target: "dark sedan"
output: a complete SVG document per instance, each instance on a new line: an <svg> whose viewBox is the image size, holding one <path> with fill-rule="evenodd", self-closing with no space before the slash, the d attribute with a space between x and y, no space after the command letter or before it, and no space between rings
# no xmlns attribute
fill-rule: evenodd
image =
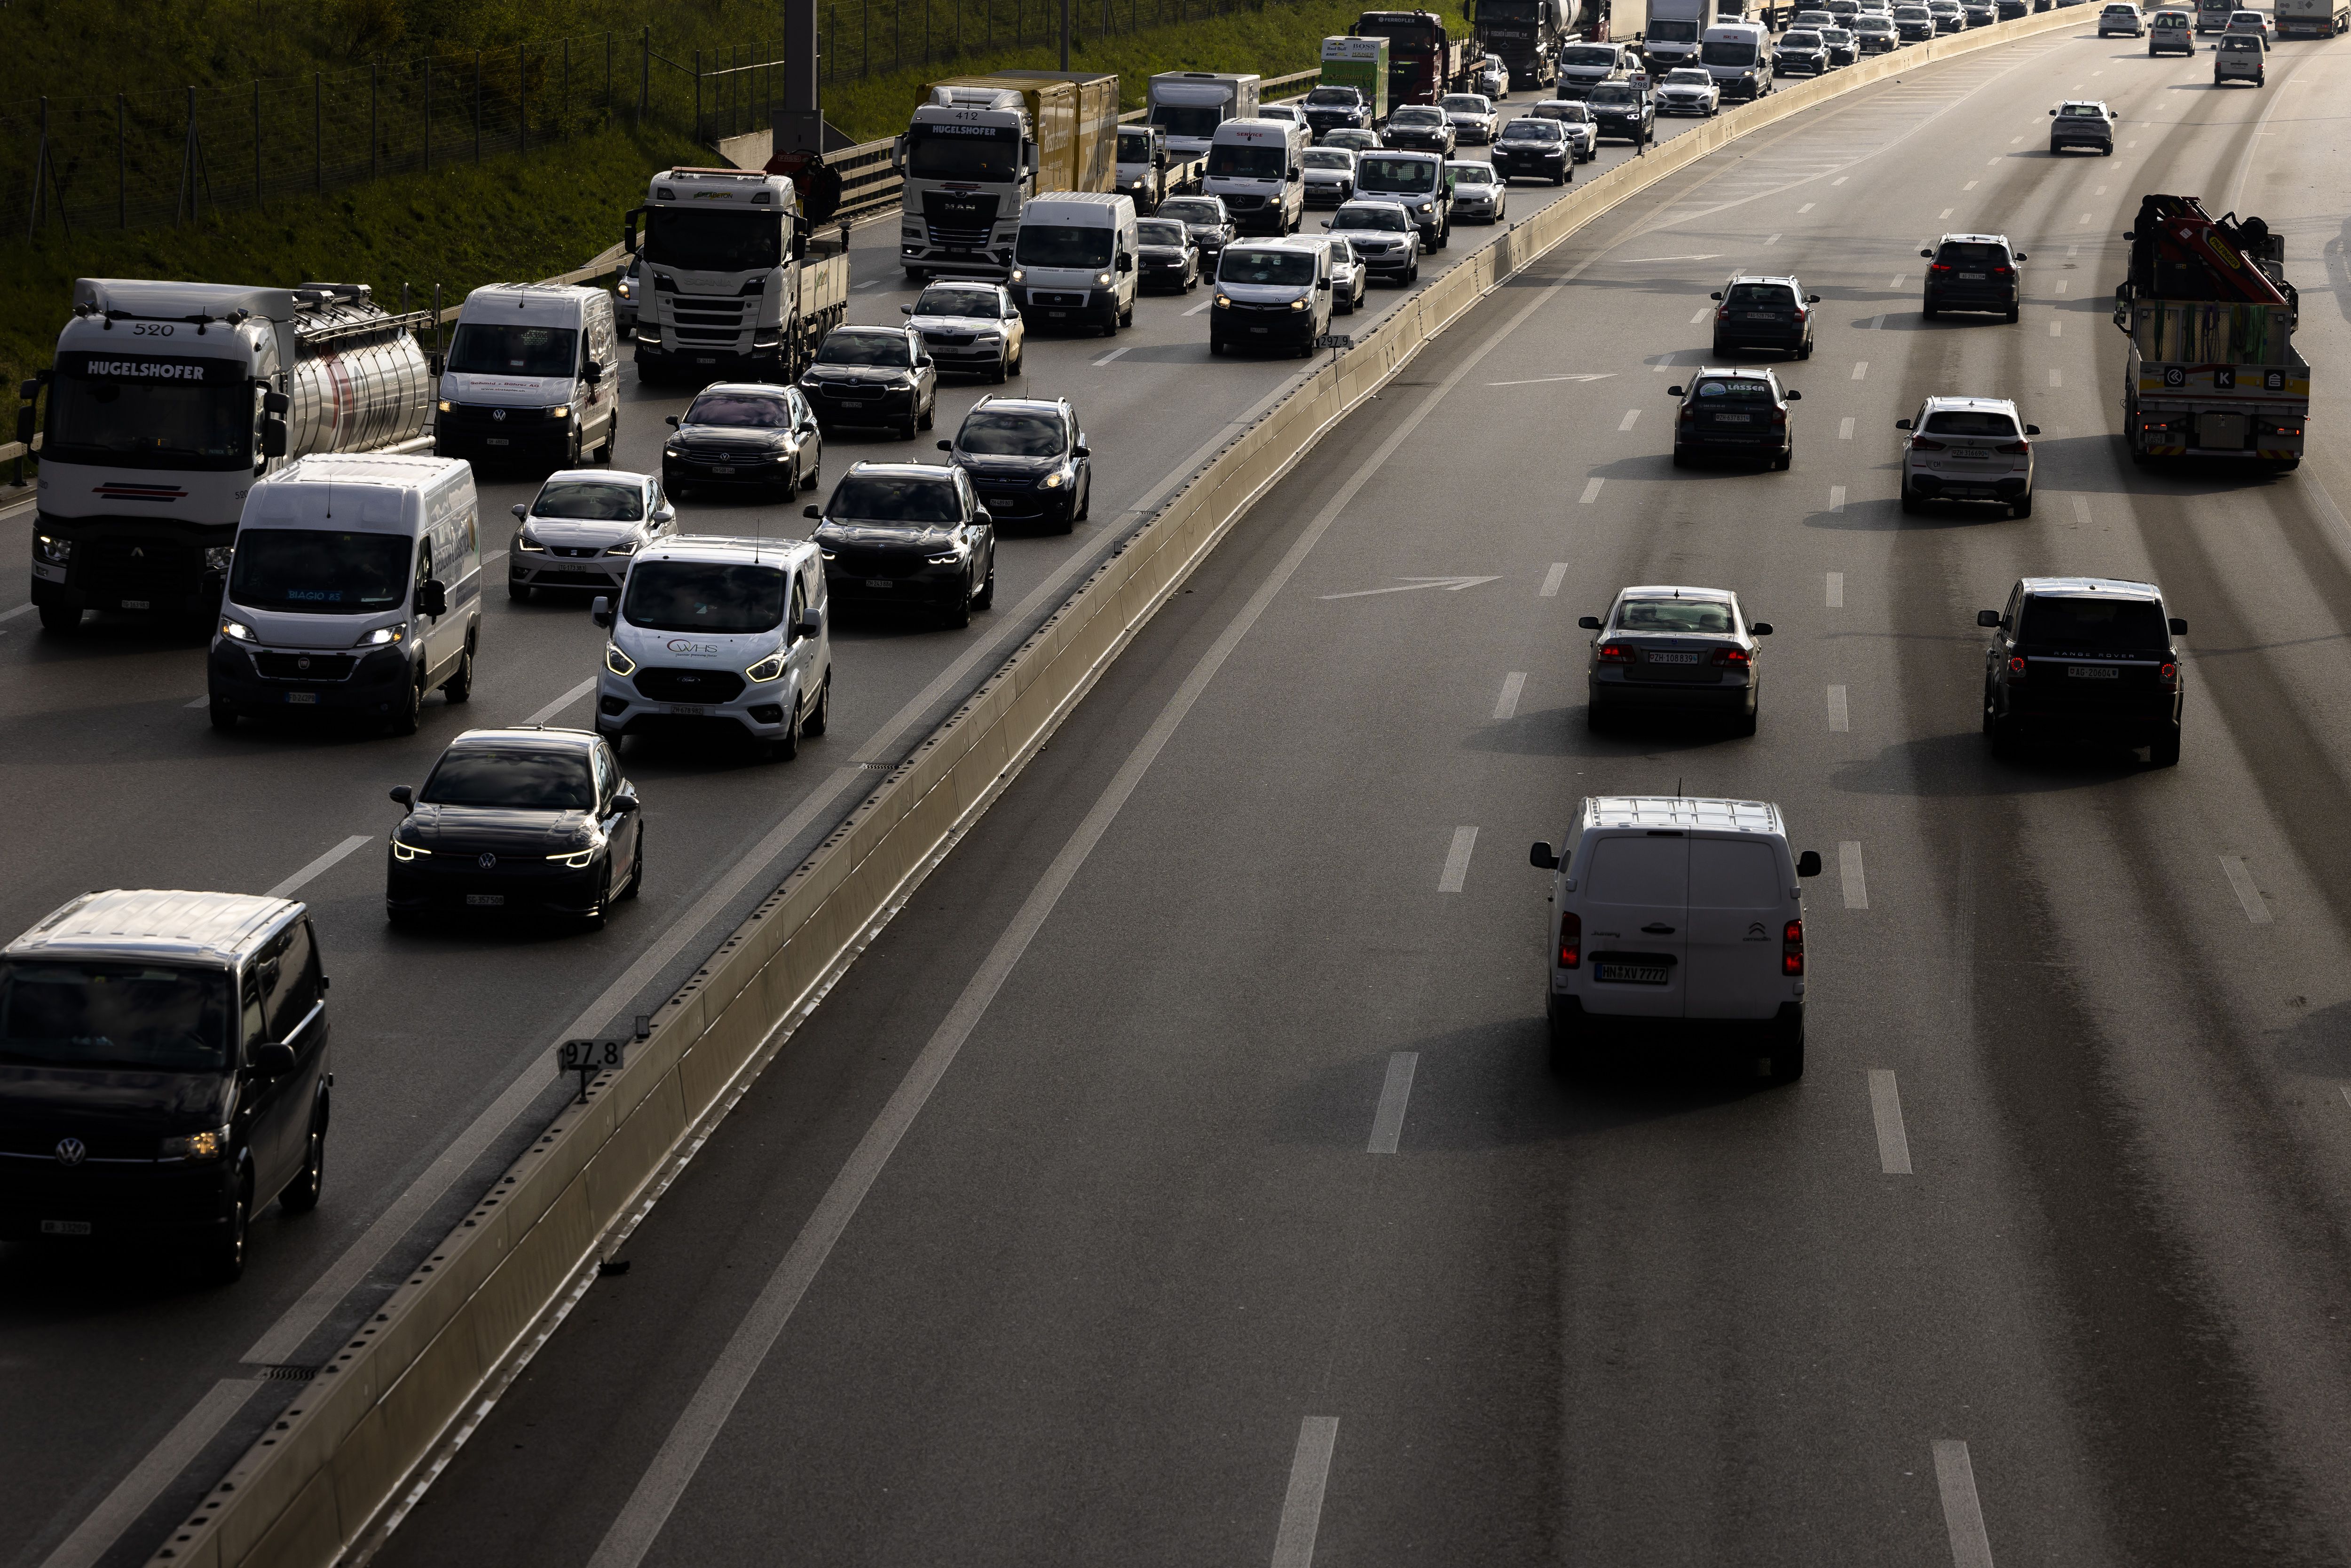
<svg viewBox="0 0 2351 1568"><path fill-rule="evenodd" d="M1456 150L1458 132L1445 112L1435 105L1407 105L1395 109L1383 132L1383 143L1386 149L1437 152L1449 158Z"/></svg>
<svg viewBox="0 0 2351 1568"><path fill-rule="evenodd" d="M1506 186L1510 180L1527 178L1545 179L1555 184L1567 184L1573 178L1573 152L1562 125L1554 120L1522 117L1507 122L1488 156L1500 182Z"/></svg>
<svg viewBox="0 0 2351 1568"><path fill-rule="evenodd" d="M578 918L601 927L615 901L633 897L642 884L642 822L637 798L609 743L589 731L521 727L464 732L446 748L421 789L395 787L390 796L408 812L390 835L385 906L395 922L432 911L523 911Z"/></svg>
<svg viewBox="0 0 2351 1568"><path fill-rule="evenodd" d="M791 491L814 483L822 456L816 416L799 390L757 383L718 383L696 395L684 416L668 416L667 423L675 433L664 443L662 487L671 495L683 496L695 485L751 486Z"/></svg>
<svg viewBox="0 0 2351 1568"><path fill-rule="evenodd" d="M1774 52L1773 68L1776 74L1823 75L1830 68L1828 44L1818 30L1790 30L1782 35Z"/></svg>
<svg viewBox="0 0 2351 1568"><path fill-rule="evenodd" d="M813 537L822 558L829 597L834 600L910 605L936 612L951 627L967 627L971 612L991 608L995 588L994 522L967 475L957 467L861 463L851 467L824 507L809 507L804 514L819 522Z"/></svg>
<svg viewBox="0 0 2351 1568"><path fill-rule="evenodd" d="M1628 82L1604 82L1593 87L1585 100L1594 119L1597 140L1625 140L1639 147L1655 141L1655 109L1647 90Z"/></svg>
<svg viewBox="0 0 2351 1568"><path fill-rule="evenodd" d="M1139 290L1188 293L1197 286L1202 274L1202 255L1186 225L1167 218L1153 217L1137 221Z"/></svg>
<svg viewBox="0 0 2351 1568"><path fill-rule="evenodd" d="M1073 407L1065 400L1025 400L986 398L967 414L955 440L937 444L970 478L982 504L998 526L1033 521L1059 533L1067 533L1091 511L1091 455Z"/></svg>
<svg viewBox="0 0 2351 1568"><path fill-rule="evenodd" d="M1206 269L1237 235L1236 226L1221 198L1211 195L1174 197L1162 202L1154 216L1183 225L1200 252L1202 268Z"/></svg>
<svg viewBox="0 0 2351 1568"><path fill-rule="evenodd" d="M799 385L824 429L856 426L888 428L901 439L914 439L918 430L931 428L935 412L936 377L934 362L916 330L910 327L847 327L828 333Z"/></svg>
<svg viewBox="0 0 2351 1568"><path fill-rule="evenodd" d="M1788 404L1801 399L1801 392L1782 388L1771 370L1707 368L1687 387L1669 387L1668 393L1680 399L1673 434L1673 465L1687 466L1696 458L1720 456L1766 462L1773 469L1787 470L1792 459L1792 436Z"/></svg>
<svg viewBox="0 0 2351 1568"><path fill-rule="evenodd" d="M1858 58L1858 47L1853 31L1841 26L1819 28L1827 54L1830 68L1838 68L1856 63Z"/></svg>

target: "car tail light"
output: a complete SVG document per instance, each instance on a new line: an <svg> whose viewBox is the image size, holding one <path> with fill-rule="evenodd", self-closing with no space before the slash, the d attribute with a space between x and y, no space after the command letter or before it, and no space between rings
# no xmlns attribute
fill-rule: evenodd
<svg viewBox="0 0 2351 1568"><path fill-rule="evenodd" d="M2009 662L2009 672L2011 677L2023 677L2027 672L2026 660L2021 656L2011 656Z"/></svg>
<svg viewBox="0 0 2351 1568"><path fill-rule="evenodd" d="M2177 680L2178 665L2172 662L2165 662L2159 665L2159 678L2168 685Z"/></svg>
<svg viewBox="0 0 2351 1568"><path fill-rule="evenodd" d="M1578 914L1567 912L1561 915L1558 961L1559 967L1573 969L1580 967L1581 955L1581 922Z"/></svg>
<svg viewBox="0 0 2351 1568"><path fill-rule="evenodd" d="M1635 662L1635 655L1630 649L1621 644L1610 643L1602 644L1597 653L1597 656L1601 662L1614 664L1629 664Z"/></svg>
<svg viewBox="0 0 2351 1568"><path fill-rule="evenodd" d="M1934 263L1930 265L1930 272L1937 273L1951 272L1952 268L1949 264Z"/></svg>
<svg viewBox="0 0 2351 1568"><path fill-rule="evenodd" d="M1726 320L1730 317L1727 305L1717 308L1716 320Z"/></svg>
<svg viewBox="0 0 2351 1568"><path fill-rule="evenodd" d="M1784 976L1800 977L1804 974L1804 951L1802 925L1801 920L1789 920L1783 926L1782 970Z"/></svg>
<svg viewBox="0 0 2351 1568"><path fill-rule="evenodd" d="M1713 663L1719 665L1747 667L1750 663L1750 654L1742 648L1731 647L1718 650L1714 654Z"/></svg>
<svg viewBox="0 0 2351 1568"><path fill-rule="evenodd" d="M1912 450L1931 451L1939 451L1947 449L1947 444L1930 439L1922 435L1914 435L1910 444Z"/></svg>
<svg viewBox="0 0 2351 1568"><path fill-rule="evenodd" d="M1773 425L1784 425L1787 422L1787 413L1784 408L1774 410L1771 417Z"/></svg>
<svg viewBox="0 0 2351 1568"><path fill-rule="evenodd" d="M2029 455L2032 449L2030 443L2025 440L2001 444L1995 449L2001 453L2010 455Z"/></svg>

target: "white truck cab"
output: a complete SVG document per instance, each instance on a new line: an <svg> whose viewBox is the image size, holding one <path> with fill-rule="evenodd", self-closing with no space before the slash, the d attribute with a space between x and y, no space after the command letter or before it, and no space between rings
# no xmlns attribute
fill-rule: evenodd
<svg viewBox="0 0 2351 1568"><path fill-rule="evenodd" d="M634 355L642 382L704 382L733 377L782 382L796 373L803 313L798 257L804 242L793 182L785 176L730 169L672 168L651 179L646 204L627 214L624 244L642 259Z"/></svg>
<svg viewBox="0 0 2351 1568"><path fill-rule="evenodd" d="M1626 1055L1654 1057L1679 1038L1704 1047L1741 1030L1761 1035L1734 1060L1754 1062L1756 1074L1783 1083L1802 1075L1806 981L1801 882L1821 871L1818 853L1792 854L1780 809L1769 802L1701 798L1627 796L1583 798L1562 845L1533 844L1530 862L1554 873L1547 937L1551 1060L1555 1071L1589 1071L1611 1044Z"/></svg>
<svg viewBox="0 0 2351 1568"><path fill-rule="evenodd" d="M1238 233L1285 235L1295 232L1302 220L1304 202L1304 156L1313 139L1304 123L1264 118L1226 120L1214 131L1203 183L1204 193L1222 198Z"/></svg>

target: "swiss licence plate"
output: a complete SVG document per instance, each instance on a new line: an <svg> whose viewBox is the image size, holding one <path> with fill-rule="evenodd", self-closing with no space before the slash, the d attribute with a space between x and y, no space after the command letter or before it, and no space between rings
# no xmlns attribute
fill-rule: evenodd
<svg viewBox="0 0 2351 1568"><path fill-rule="evenodd" d="M1744 314L1743 319L1753 321L1773 321L1780 319L1775 313L1768 312L1748 312Z"/></svg>
<svg viewBox="0 0 2351 1568"><path fill-rule="evenodd" d="M45 1219L40 1222L40 1233L47 1235L68 1235L87 1236L92 1233L91 1223L88 1221Z"/></svg>
<svg viewBox="0 0 2351 1568"><path fill-rule="evenodd" d="M151 606L151 601L125 599L120 601L122 608L129 610L148 610Z"/></svg>
<svg viewBox="0 0 2351 1568"><path fill-rule="evenodd" d="M705 705L692 705L672 704L667 706L667 714L676 716L705 716L708 710Z"/></svg>
<svg viewBox="0 0 2351 1568"><path fill-rule="evenodd" d="M1697 664L1699 655L1694 652L1658 652L1648 653L1647 658L1648 663L1663 664Z"/></svg>
<svg viewBox="0 0 2351 1568"><path fill-rule="evenodd" d="M1949 455L1954 459L1965 461L1982 461L1991 455L1984 450L1980 449L1960 447L1952 449Z"/></svg>
<svg viewBox="0 0 2351 1568"><path fill-rule="evenodd" d="M315 692L304 691L290 691L286 694L286 700L289 705L314 706L318 703L319 694Z"/></svg>
<svg viewBox="0 0 2351 1568"><path fill-rule="evenodd" d="M1718 414L1714 416L1714 423L1719 423L1744 424L1751 423L1752 415L1742 414Z"/></svg>
<svg viewBox="0 0 2351 1568"><path fill-rule="evenodd" d="M506 446L511 444L509 438L495 437L485 437L485 444L491 446Z"/></svg>
<svg viewBox="0 0 2351 1568"><path fill-rule="evenodd" d="M2113 666L2093 666L2074 665L2069 667L2068 674L2070 678L2096 679L2118 679L2119 670Z"/></svg>
<svg viewBox="0 0 2351 1568"><path fill-rule="evenodd" d="M1595 965L1595 978L1606 982L1659 985L1667 983L1669 971L1667 966L1616 963L1603 963Z"/></svg>
<svg viewBox="0 0 2351 1568"><path fill-rule="evenodd" d="M469 906L489 907L501 906L505 904L505 895L489 894L468 894L465 899Z"/></svg>
<svg viewBox="0 0 2351 1568"><path fill-rule="evenodd" d="M865 580L865 587L871 590L888 590L893 588L894 584L893 580Z"/></svg>
<svg viewBox="0 0 2351 1568"><path fill-rule="evenodd" d="M1056 319L1067 318L1068 312L1062 309L1052 309L1048 312L1050 317Z"/></svg>
<svg viewBox="0 0 2351 1568"><path fill-rule="evenodd" d="M1269 331L1267 328L1259 326L1253 326L1249 329L1255 334L1262 335Z"/></svg>
<svg viewBox="0 0 2351 1568"><path fill-rule="evenodd" d="M724 476L731 476L737 471L733 465L713 465L711 471L714 475Z"/></svg>
<svg viewBox="0 0 2351 1568"><path fill-rule="evenodd" d="M1985 274L1981 272L1970 272L1963 271L1958 274L1958 277L1963 280L1981 280L1985 277Z"/></svg>

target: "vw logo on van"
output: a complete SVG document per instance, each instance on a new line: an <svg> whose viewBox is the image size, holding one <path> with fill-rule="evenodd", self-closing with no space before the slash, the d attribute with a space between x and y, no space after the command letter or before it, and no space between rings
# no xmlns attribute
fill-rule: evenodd
<svg viewBox="0 0 2351 1568"><path fill-rule="evenodd" d="M504 422L507 417L507 411L503 408L498 408L492 411L492 419L496 422Z"/></svg>
<svg viewBox="0 0 2351 1568"><path fill-rule="evenodd" d="M60 1140L56 1147L55 1156L59 1164L68 1166L76 1166L82 1163L87 1154L86 1145L78 1138L68 1136Z"/></svg>
<svg viewBox="0 0 2351 1568"><path fill-rule="evenodd" d="M480 870L488 871L495 869L497 863L497 857L493 853L485 852L479 858L477 863Z"/></svg>

